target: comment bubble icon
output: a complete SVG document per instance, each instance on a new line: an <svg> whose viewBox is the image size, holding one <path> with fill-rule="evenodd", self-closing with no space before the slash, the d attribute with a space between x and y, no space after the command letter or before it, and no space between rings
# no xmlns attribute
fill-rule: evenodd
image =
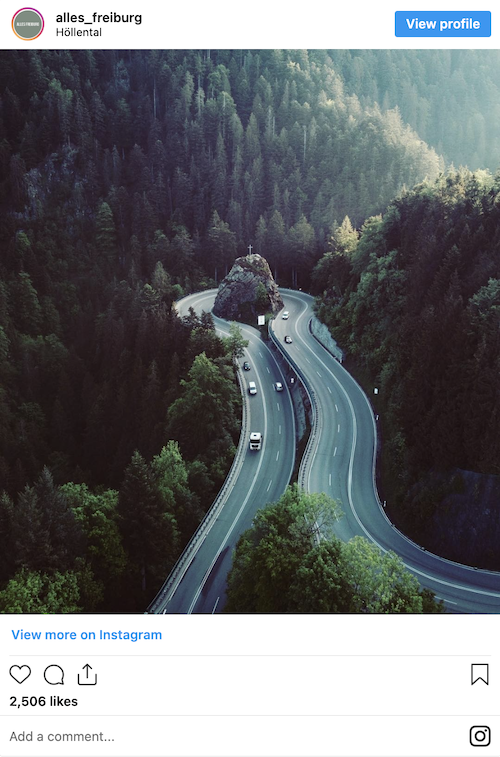
<svg viewBox="0 0 500 757"><path fill-rule="evenodd" d="M64 670L59 666L54 664L48 666L44 671L44 677L45 681L51 685L57 685L59 684L64 685Z"/></svg>

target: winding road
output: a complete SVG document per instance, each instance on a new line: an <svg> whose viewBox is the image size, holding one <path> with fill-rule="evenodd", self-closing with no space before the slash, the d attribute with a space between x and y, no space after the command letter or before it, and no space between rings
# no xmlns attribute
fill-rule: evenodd
<svg viewBox="0 0 500 757"><path fill-rule="evenodd" d="M250 527L256 511L268 502L277 501L289 482L295 461L295 430L293 408L288 390L278 393L273 386L277 381L286 386L285 378L270 348L261 340L259 332L250 326L241 326L242 334L250 342L241 361L248 360L252 370L243 373L243 383L246 388L249 381L255 381L258 393L251 397L246 390L243 398L247 406L249 431L260 431L263 435L262 450L250 452L248 439L244 440L244 453L235 483L221 511L181 580L155 608L154 612L183 613L212 613L221 611L225 601L226 578L231 566L232 554L241 533ZM212 309L216 290L189 296L180 301L177 308L180 315L186 315L190 306L198 313ZM229 323L214 317L216 328L221 335L229 334Z"/></svg>
<svg viewBox="0 0 500 757"><path fill-rule="evenodd" d="M379 501L374 481L374 454L376 438L376 423L367 397L353 378L310 334L308 325L312 312L313 297L301 292L281 290L289 320L274 320L274 330L281 347L297 365L314 392L318 408L318 423L306 469L305 483L307 491L323 491L341 502L344 516L337 525L337 534L346 541L355 535L363 535L385 551L391 550L398 554L423 585L431 589L451 612L500 613L500 574L476 569L449 561L426 551L407 538L390 523ZM260 339L255 329L243 325L242 330L249 343L246 357L252 367L244 379L256 381L258 392L255 397L246 396L250 430L264 432L263 449L257 453L246 450L231 492L212 528L179 583L156 608L154 612L201 613L219 612L224 606L226 576L230 568L232 551L241 533L250 526L256 510L268 502L277 500L288 483L294 462L295 448L295 432L291 400L287 387L283 393L276 393L273 385L277 380L286 383L274 354ZM181 316L191 306L198 312L211 309L215 295L215 290L185 297L178 306ZM215 318L217 329L227 334L228 323ZM284 335L292 336L292 344L284 343Z"/></svg>

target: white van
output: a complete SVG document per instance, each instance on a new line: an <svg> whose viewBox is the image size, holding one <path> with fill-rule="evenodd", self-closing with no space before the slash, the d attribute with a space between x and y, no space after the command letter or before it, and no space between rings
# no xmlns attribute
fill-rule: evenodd
<svg viewBox="0 0 500 757"><path fill-rule="evenodd" d="M250 395L255 395L257 394L257 390L255 382L251 381L250 381L248 385L248 391Z"/></svg>
<svg viewBox="0 0 500 757"><path fill-rule="evenodd" d="M250 445L249 443L250 450L259 450L261 449L262 439L262 434L259 432L252 432L250 435Z"/></svg>

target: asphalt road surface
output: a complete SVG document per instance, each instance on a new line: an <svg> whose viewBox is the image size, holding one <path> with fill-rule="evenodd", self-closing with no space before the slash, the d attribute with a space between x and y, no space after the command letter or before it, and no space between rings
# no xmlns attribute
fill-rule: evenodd
<svg viewBox="0 0 500 757"><path fill-rule="evenodd" d="M457 564L425 551L394 528L386 516L377 496L374 480L374 458L376 423L367 397L352 377L310 334L308 325L312 312L313 297L301 292L282 290L285 308L290 313L289 320L275 319L274 330L284 349L295 361L314 390L319 408L319 423L307 469L306 488L310 491L323 491L341 502L344 516L337 526L337 534L345 541L355 535L363 535L384 550L391 550L398 554L423 585L429 587L451 612L500 613L500 574ZM248 360L252 369L244 374L246 381L256 381L257 396L246 396L250 415L249 430L264 433L263 448L255 453L246 448L240 472L224 507L170 600L155 611L179 613L210 613L222 611L225 601L226 578L230 568L232 552L241 533L249 527L257 509L279 498L289 481L295 454L295 433L292 406L285 378L270 349L263 343L255 329L244 325L241 330L250 343L241 362ZM216 290L186 297L179 304L179 313L184 316L191 305L198 313L212 308ZM228 333L228 323L216 318L215 323L220 333ZM276 393L273 384L280 380L285 387L284 393ZM285 334L292 338L291 345L284 342Z"/></svg>
<svg viewBox="0 0 500 757"><path fill-rule="evenodd" d="M270 349L261 339L258 330L242 324L241 328L244 338L250 342L240 363L250 362L251 369L243 373L245 385L250 381L256 382L257 394L251 397L246 391L245 399L249 413L249 431L259 431L264 435L261 451L250 451L247 439L241 470L234 486L222 510L173 595L157 612L178 613L209 613L220 612L225 602L226 578L231 566L232 554L241 533L250 527L256 511L267 503L278 500L289 482L295 459L295 431L293 409L285 378ZM186 315L190 306L198 313L212 310L216 289L184 298L178 305L179 315ZM214 317L218 332L222 335L229 334L229 323ZM278 393L273 386L280 381L286 389Z"/></svg>
<svg viewBox="0 0 500 757"><path fill-rule="evenodd" d="M339 500L345 514L338 526L338 534L344 541L355 535L363 535L384 550L391 550L398 554L423 585L429 587L439 598L443 599L447 610L457 612L500 613L500 574L476 569L451 562L425 551L394 528L386 517L376 493L373 472L376 425L367 397L349 373L310 334L308 326L313 298L301 292L282 290L285 307L290 313L289 321L275 320L275 332L286 350L300 367L314 389L319 404L320 428L307 473L307 490L322 491ZM284 344L284 335L292 336L292 344Z"/></svg>

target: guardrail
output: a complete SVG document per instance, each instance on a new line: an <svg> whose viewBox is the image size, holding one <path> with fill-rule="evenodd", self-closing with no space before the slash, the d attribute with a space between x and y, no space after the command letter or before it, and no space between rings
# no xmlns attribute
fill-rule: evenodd
<svg viewBox="0 0 500 757"><path fill-rule="evenodd" d="M299 467L298 480L300 487L305 490L306 487L308 468L320 426L320 417L318 403L314 390L295 361L284 349L274 332L273 327L274 319L270 319L268 326L268 332L273 343L278 349L284 358L293 369L299 378L308 396L311 408L311 432Z"/></svg>
<svg viewBox="0 0 500 757"><path fill-rule="evenodd" d="M228 474L217 496L175 564L160 590L148 608L147 613L158 613L165 607L184 576L224 506L230 493L234 479L237 475L241 467L248 439L248 411L246 391L244 385L241 370L238 365L237 377L241 392L242 400L242 426L237 450Z"/></svg>
<svg viewBox="0 0 500 757"><path fill-rule="evenodd" d="M412 539L402 532L388 516L378 490L376 477L378 437L376 421L374 411L370 401L364 390L357 380L342 366L344 371L349 375L351 379L357 386L368 406L372 420L374 431L374 447L372 459L372 483L374 495L381 513L385 520L400 537L415 548L420 550L441 561L446 562L459 567L494 575L500 575L500 571L495 571L468 565L441 556L429 550ZM312 317L309 322L309 331L317 342L333 357L340 363L341 362L338 355L319 339L312 329Z"/></svg>

